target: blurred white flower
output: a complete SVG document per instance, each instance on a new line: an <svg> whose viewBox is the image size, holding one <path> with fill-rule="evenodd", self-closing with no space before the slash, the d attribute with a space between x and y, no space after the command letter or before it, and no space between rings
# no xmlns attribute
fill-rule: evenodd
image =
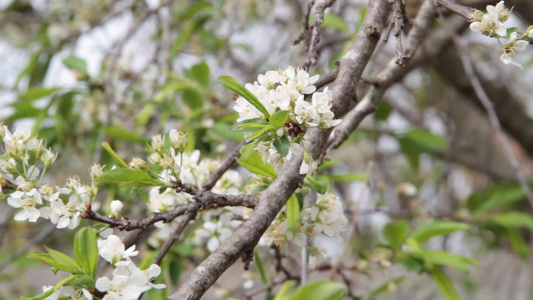
<svg viewBox="0 0 533 300"><path fill-rule="evenodd" d="M503 63L508 64L510 63L519 67L523 67L519 64L514 62L513 58L516 52L519 51L526 49L526 47L530 43L524 40L518 40L518 36L516 32L514 32L510 35L509 40L509 42L503 47L504 51L500 58Z"/></svg>

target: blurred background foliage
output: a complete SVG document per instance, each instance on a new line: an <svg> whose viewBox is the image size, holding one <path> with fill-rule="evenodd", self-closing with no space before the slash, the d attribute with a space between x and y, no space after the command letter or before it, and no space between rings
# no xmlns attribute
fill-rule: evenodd
<svg viewBox="0 0 533 300"><path fill-rule="evenodd" d="M475 36L466 31L468 24L444 12L420 52L431 45L431 39L448 34L448 40L434 56L421 59L385 95L372 118L366 121L321 169L321 175L344 200L347 216L358 215L356 232L342 261L339 281L348 285L349 295L357 299L435 299L442 297L430 278L450 291L457 289L464 299L531 299L533 273L530 262L533 224L531 209L496 132L491 127L451 43L454 29L468 42L468 49L512 146L521 171L529 181L533 175L532 50L517 58L524 64L524 71L499 64L499 48L492 39ZM301 30L307 1L216 0L210 1L155 1L119 0L50 1L0 0L0 120L11 128L28 126L60 154L54 169L48 172L46 181L62 185L69 176L79 176L84 182L89 179L88 167L95 162L112 166L112 159L99 145L107 141L124 160L145 155L150 136L176 128L189 134L188 150L201 149L202 155L223 158L243 137L228 130L238 117L232 110L234 96L215 80L220 75L229 74L241 82L253 82L262 71L300 64L304 58L303 47L291 45ZM0 214L0 299L12 299L39 292L42 284L53 284L49 269L26 257L27 252L40 250L43 244L69 252L73 232L55 231L54 225L41 221L35 224L13 221L14 210L1 201ZM365 13L366 1L338 1L326 14L319 51L321 60L309 72L323 75L332 70L356 34ZM167 284L174 290L183 272L188 272L207 255L186 242L176 245L163 264ZM255 295L263 300L266 290L242 288L240 277L241 264L228 271L205 299L218 299L227 294L237 298ZM147 194L109 185L100 187L101 206L116 198L125 201L130 217L143 216ZM505 3L514 7L512 21L521 29L533 23L533 3L519 0ZM372 78L394 54L394 43L381 43L363 77ZM321 239L333 261L319 266L310 277L324 278L343 245ZM299 254L285 253L281 260L293 271ZM281 272L273 258L265 258L269 277ZM364 174L370 160L374 163L368 184L354 174ZM457 1L481 8L496 1ZM408 1L408 14L415 16L420 1ZM148 299L158 299L169 291L150 293ZM262 285L258 274L251 273L256 288ZM404 252L404 243L419 251ZM155 250L144 245L146 258ZM361 83L359 96L369 87ZM456 289L446 286L450 277Z"/></svg>

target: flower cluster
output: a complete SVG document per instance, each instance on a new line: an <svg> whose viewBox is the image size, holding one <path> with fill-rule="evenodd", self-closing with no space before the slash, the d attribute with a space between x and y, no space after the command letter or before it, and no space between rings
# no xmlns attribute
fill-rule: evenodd
<svg viewBox="0 0 533 300"><path fill-rule="evenodd" d="M0 197L7 197L7 202L10 206L21 209L13 218L18 221L36 222L39 217L48 219L59 228L68 228L73 229L77 227L80 221L79 217L82 211L86 210L86 205L91 202L97 191L95 180L91 186L83 186L77 178L69 179L65 187L55 187L49 184L41 185L41 181L46 171L55 161L57 154L44 146L44 141L33 137L30 130L20 128L13 133L4 125L0 125L0 135L5 145L5 151L7 155L0 159L0 182L13 192L6 196L0 187Z"/></svg>
<svg viewBox="0 0 533 300"><path fill-rule="evenodd" d="M187 142L186 136L174 130L168 135L172 145L168 150L164 147L166 136L158 135L152 138L152 149L153 153L149 155L150 162L162 166L163 170L158 177L169 186L177 182L200 188L207 179L219 166L221 162L215 159L206 158L200 159L200 150L195 150L189 153L184 152L184 146ZM222 208L215 210L210 210L202 213L203 226L199 227L196 231L192 242L198 245L206 244L209 251L215 251L223 240L229 237L237 226L241 224L241 221L231 220L233 213L239 208ZM193 200L193 196L185 192L175 191L177 189L153 187L149 193L148 211L153 212L166 212L171 210L177 205L181 205ZM212 189L214 193L233 195L240 193L239 189L242 183L242 179L239 173L233 170L227 170ZM159 222L154 225L160 230L148 242L156 247L169 237L181 221L178 217L173 222L167 223Z"/></svg>
<svg viewBox="0 0 533 300"><path fill-rule="evenodd" d="M513 64L520 67L522 66L513 61L513 58L517 51L524 50L529 43L525 38L533 38L533 26L530 26L526 32L522 36L518 36L515 28L507 28L504 23L508 20L511 12L505 6L504 1L500 1L496 6L490 5L486 6L487 14L480 11L475 11L473 15L475 21L470 24L470 29L475 32L480 32L484 35L497 38L507 38L508 42L505 44L499 43L502 45L503 53L500 57L501 61L506 64Z"/></svg>
<svg viewBox="0 0 533 300"><path fill-rule="evenodd" d="M166 286L163 284L154 284L150 282L161 273L161 269L158 265L152 264L147 270L142 270L137 267L130 257L138 255L138 251L135 251L135 246L126 249L122 241L116 235L110 235L106 238L98 241L99 255L114 266L113 275L111 279L105 276L98 279L95 284L96 289L107 294L101 299L106 300L133 299L138 299L141 294L153 288L160 289Z"/></svg>
<svg viewBox="0 0 533 300"><path fill-rule="evenodd" d="M261 103L271 115L281 111L288 111L289 115L285 125L277 130L271 139L264 139L254 148L261 153L264 162L272 165L278 173L289 165L291 157L302 150L299 135L311 127L329 128L338 124L342 121L334 118L334 114L331 110L333 93L326 87L322 92L317 92L314 84L318 79L318 75L310 77L304 69L289 67L284 70L269 71L264 74L259 75L256 82L245 86ZM265 115L243 97L238 97L234 108L239 114L238 122L255 119L266 119ZM311 174L315 169L310 161L305 161L300 171L303 174ZM279 151L282 144L286 146L283 151ZM311 95L309 101L305 98ZM248 139L250 134L244 134Z"/></svg>
<svg viewBox="0 0 533 300"><path fill-rule="evenodd" d="M312 238L318 235L323 235L334 239L339 242L343 241L342 232L348 223L344 213L343 205L339 198L335 194L331 194L320 195L315 205L308 206L302 209L300 223L296 232L290 231L286 218L283 214L279 214L259 242L260 245L270 246L273 242L281 246L292 240L298 247L305 247L305 237ZM310 266L313 268L317 260L321 258L323 250L317 247L310 247Z"/></svg>

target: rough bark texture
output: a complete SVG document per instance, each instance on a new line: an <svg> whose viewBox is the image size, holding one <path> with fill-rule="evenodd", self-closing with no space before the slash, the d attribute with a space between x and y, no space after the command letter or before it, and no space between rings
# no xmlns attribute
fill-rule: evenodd
<svg viewBox="0 0 533 300"><path fill-rule="evenodd" d="M190 277L169 299L199 299L205 292L243 253L253 250L258 241L291 195L301 184L304 177L298 173L302 158L301 154L293 163L293 167L286 170L270 185L268 189L259 194L259 201L251 217L236 229L232 237L225 241L222 245L194 270ZM359 81L362 73L376 46L382 32L385 27L389 10L388 0L370 0L367 13L357 37L350 49L342 59L339 68L339 73L333 87L333 93L335 98L332 109L338 117L343 115L354 96L355 87ZM305 137L306 141L305 148L315 159L323 149L330 131L314 129L308 132Z"/></svg>

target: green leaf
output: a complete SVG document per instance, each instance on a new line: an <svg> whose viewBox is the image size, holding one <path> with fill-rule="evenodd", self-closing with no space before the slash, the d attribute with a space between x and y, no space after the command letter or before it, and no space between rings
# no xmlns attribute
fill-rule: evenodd
<svg viewBox="0 0 533 300"><path fill-rule="evenodd" d="M476 211L477 213L487 211L497 206L509 204L520 201L520 200L524 199L524 191L520 186L516 185L514 186L507 186L497 189L490 193L489 198L478 207Z"/></svg>
<svg viewBox="0 0 533 300"><path fill-rule="evenodd" d="M529 259L530 253L530 248L527 241L525 240L523 235L518 229L510 228L506 228L505 233L505 235L509 241L510 244L513 251L523 258L525 260Z"/></svg>
<svg viewBox="0 0 533 300"><path fill-rule="evenodd" d="M174 259L170 261L169 266L169 274L171 281L174 285L178 284L184 267L182 261L179 259Z"/></svg>
<svg viewBox="0 0 533 300"><path fill-rule="evenodd" d="M446 235L456 231L466 230L470 228L470 226L466 224L456 222L448 221L439 221L433 220L416 228L410 235L409 237L419 242L423 242L428 240L433 237L441 235Z"/></svg>
<svg viewBox="0 0 533 300"><path fill-rule="evenodd" d="M389 289L390 285L397 285L401 283L405 278L405 276L399 276L386 281L386 282L377 287L370 291L367 295L363 297L363 300L368 300L373 299L380 294L387 292Z"/></svg>
<svg viewBox="0 0 533 300"><path fill-rule="evenodd" d="M116 168L111 170L105 171L98 179L102 182L113 182L123 184L120 186L133 186L137 187L146 186L165 186L165 183L152 177L145 172L137 169Z"/></svg>
<svg viewBox="0 0 533 300"><path fill-rule="evenodd" d="M230 132L241 133L250 132L254 132L262 128L270 126L266 120L260 118L256 118L254 119L249 119L241 121L235 124L230 128Z"/></svg>
<svg viewBox="0 0 533 300"><path fill-rule="evenodd" d="M81 265L88 275L94 276L98 260L98 255L97 234L95 230L91 228L86 227L81 229L76 233L74 241L74 253L77 260L80 265Z"/></svg>
<svg viewBox="0 0 533 300"><path fill-rule="evenodd" d="M409 228L408 223L404 220L400 220L386 225L383 230L383 235L392 249L396 251L400 251L408 232Z"/></svg>
<svg viewBox="0 0 533 300"><path fill-rule="evenodd" d="M86 61L76 56L70 56L64 59L63 60L63 64L68 68L74 71L78 71L80 72L87 73L87 66Z"/></svg>
<svg viewBox="0 0 533 300"><path fill-rule="evenodd" d="M121 140L131 142L145 143L147 140L141 136L137 134L131 132L121 127L117 126L110 126L104 129L105 136L106 135L116 140Z"/></svg>
<svg viewBox="0 0 533 300"><path fill-rule="evenodd" d="M410 255L409 256L403 257L398 258L398 262L403 265L406 269L416 273L420 273L424 271L424 265L422 261Z"/></svg>
<svg viewBox="0 0 533 300"><path fill-rule="evenodd" d="M23 100L29 101L31 102L48 96L61 89L58 87L49 88L39 87L31 87L25 92L19 95L19 98Z"/></svg>
<svg viewBox="0 0 533 300"><path fill-rule="evenodd" d="M111 147L107 142L103 142L102 145L105 150L116 160L119 164L120 165L125 168L129 168L129 165L126 163L113 151Z"/></svg>
<svg viewBox="0 0 533 300"><path fill-rule="evenodd" d="M270 118L270 115L264 106L255 96L255 95L248 90L242 85L230 76L225 75L219 77L218 80L222 82L225 87L235 92L243 97L251 104L255 107L268 119Z"/></svg>
<svg viewBox="0 0 533 300"><path fill-rule="evenodd" d="M196 89L188 88L183 90L182 95L183 102L192 110L198 110L202 109L203 105L203 100L202 96Z"/></svg>
<svg viewBox="0 0 533 300"><path fill-rule="evenodd" d="M289 117L290 112L287 110L279 110L272 115L270 119L271 124L277 129L278 129L284 126L286 123Z"/></svg>
<svg viewBox="0 0 533 300"><path fill-rule="evenodd" d="M193 79L201 85L205 87L209 86L210 80L210 71L209 67L205 61L202 61L202 62L193 66L190 71L190 74Z"/></svg>
<svg viewBox="0 0 533 300"><path fill-rule="evenodd" d="M226 123L222 122L217 122L209 129L213 132L219 135L223 138L230 141L239 142L243 140L242 134L237 133L233 132L230 130L230 126Z"/></svg>
<svg viewBox="0 0 533 300"><path fill-rule="evenodd" d="M319 181L308 175L306 175L306 180L304 183L304 185L306 185L310 187L314 190L318 192L320 194L324 194L327 190L327 184L325 184Z"/></svg>
<svg viewBox="0 0 533 300"><path fill-rule="evenodd" d="M367 177L367 175L363 173L347 173L345 174L334 174L320 175L325 177L330 180L337 182L345 182L364 181Z"/></svg>
<svg viewBox="0 0 533 300"><path fill-rule="evenodd" d="M346 287L342 284L337 282L322 280L308 283L299 287L294 293L287 298L289 300L307 300L311 299L316 300L341 300L343 296L346 292Z"/></svg>
<svg viewBox="0 0 533 300"><path fill-rule="evenodd" d="M374 115L374 120L377 122L382 122L387 120L390 115L392 111L392 106L386 102L384 101L379 101L377 105L376 111Z"/></svg>
<svg viewBox="0 0 533 300"><path fill-rule="evenodd" d="M429 260L435 264L444 265L454 267L465 272L469 272L469 265L479 266L478 262L474 259L459 255L443 251L431 250L425 250L424 253L425 258Z"/></svg>
<svg viewBox="0 0 533 300"><path fill-rule="evenodd" d="M443 271L440 267L435 267L430 271L428 272L431 276L437 285L443 296L448 300L460 300L460 297L449 278Z"/></svg>
<svg viewBox="0 0 533 300"><path fill-rule="evenodd" d="M406 156L413 169L417 170L419 166L419 157L421 153L427 153L431 154L435 151L440 151L444 152L448 150L448 144L446 138L443 136L436 135L424 129L413 129L396 136L400 144L402 151Z"/></svg>
<svg viewBox="0 0 533 300"><path fill-rule="evenodd" d="M261 141L259 140L254 140L254 141L242 147L241 147L240 151L242 159L243 158L248 158L250 155Z"/></svg>
<svg viewBox="0 0 533 300"><path fill-rule="evenodd" d="M495 223L504 227L509 228L518 228L523 227L533 231L533 218L530 214L516 211L512 211L510 212L505 212L497 214L491 217L490 220Z"/></svg>
<svg viewBox="0 0 533 300"><path fill-rule="evenodd" d="M270 177L274 177L274 178L278 176L276 172L274 171L274 167L268 164L264 164L261 156L257 151L252 151L249 156L245 158L243 157L238 158L237 161L239 164L247 169L251 172L260 175Z"/></svg>
<svg viewBox="0 0 533 300"><path fill-rule="evenodd" d="M300 212L301 212L301 208L297 198L296 194L292 194L288 200L286 205L287 207L287 219L289 230L293 231L294 232L297 230L299 222L301 217Z"/></svg>
<svg viewBox="0 0 533 300"><path fill-rule="evenodd" d="M286 157L288 154L290 146L290 142L286 136L282 136L279 140L274 140L273 144L276 149L278 152L282 157Z"/></svg>
<svg viewBox="0 0 533 300"><path fill-rule="evenodd" d="M51 266L60 270L74 274L74 275L83 273L81 266L72 258L58 251L49 248L45 246L48 252L49 253L36 252L29 254L29 257L37 259Z"/></svg>
<svg viewBox="0 0 533 300"><path fill-rule="evenodd" d="M296 282L292 280L288 280L290 281L285 281L274 299L275 300L284 300L288 298L288 296L285 296L289 291L290 290L295 286Z"/></svg>
<svg viewBox="0 0 533 300"><path fill-rule="evenodd" d="M344 21L338 16L334 14L325 14L324 17L324 21L321 26L321 27L326 28L330 28L337 29L341 31L348 31L348 28Z"/></svg>
<svg viewBox="0 0 533 300"><path fill-rule="evenodd" d="M267 287L269 286L269 282L265 272L265 270L263 266L262 261L257 251L254 251L254 260L256 264L258 271L259 271L261 280L264 286Z"/></svg>

